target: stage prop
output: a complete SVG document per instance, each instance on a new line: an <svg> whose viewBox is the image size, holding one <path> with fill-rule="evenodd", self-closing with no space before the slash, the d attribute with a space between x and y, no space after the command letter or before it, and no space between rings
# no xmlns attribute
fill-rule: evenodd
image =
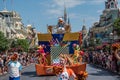
<svg viewBox="0 0 120 80"><path fill-rule="evenodd" d="M39 33L37 34L38 38L38 41L48 41L52 40L52 35L50 34L45 34Z"/></svg>
<svg viewBox="0 0 120 80"><path fill-rule="evenodd" d="M79 80L85 80L88 74L87 75L86 68L86 63L82 63L82 55L85 53L80 49L82 42L82 33L80 32L75 32L73 33L69 31L71 31L71 27L68 19L68 24L66 18L63 19L62 17L58 19L58 24L54 26L52 25L48 25L47 28L48 33L46 34L38 33L38 46L39 44L38 51L38 64L35 64L36 72L37 75L56 75L62 73L63 68L66 69L73 71L76 75L78 79ZM61 62L63 58L63 65ZM64 68L63 66L64 64ZM44 48L41 48L42 47Z"/></svg>
<svg viewBox="0 0 120 80"><path fill-rule="evenodd" d="M52 60L57 59L60 54L69 54L69 47L51 47L50 56L51 54L51 61L54 61ZM53 63L54 62L52 62L52 63Z"/></svg>
<svg viewBox="0 0 120 80"><path fill-rule="evenodd" d="M36 71L37 75L56 75L54 72L53 67L55 66L46 66L39 64L35 64ZM76 74L78 75L78 73L79 75L82 70L83 72L86 71L86 63L82 63L84 64L76 64L68 66L66 67L72 69L75 73ZM59 66L58 65L58 67L59 67Z"/></svg>

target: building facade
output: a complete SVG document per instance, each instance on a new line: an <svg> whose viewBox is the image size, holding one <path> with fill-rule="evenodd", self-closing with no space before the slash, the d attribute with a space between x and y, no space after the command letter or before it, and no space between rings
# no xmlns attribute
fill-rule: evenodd
<svg viewBox="0 0 120 80"><path fill-rule="evenodd" d="M109 39L110 33L113 33L114 26L113 25L114 21L118 18L120 18L120 9L118 8L118 4L117 0L107 0L105 3L105 8L100 16L99 22L95 22L92 27L91 27L89 31L90 33L89 32L90 36L89 34L90 38L98 38L102 40L102 42L106 42L105 41L109 42Z"/></svg>
<svg viewBox="0 0 120 80"><path fill-rule="evenodd" d="M9 11L5 9L5 10L0 11L0 31L3 32L5 37L9 39L28 39L30 46L30 47L34 47L36 44L37 37L36 36L35 27L34 29L32 25L28 25L26 26L23 24L21 16L15 11Z"/></svg>
<svg viewBox="0 0 120 80"><path fill-rule="evenodd" d="M4 33L5 37L9 38L7 39L12 39L16 38L21 39L25 39L27 36L26 28L24 26L22 22L22 19L18 13L14 11L2 10L4 11L0 11L0 31L2 31Z"/></svg>

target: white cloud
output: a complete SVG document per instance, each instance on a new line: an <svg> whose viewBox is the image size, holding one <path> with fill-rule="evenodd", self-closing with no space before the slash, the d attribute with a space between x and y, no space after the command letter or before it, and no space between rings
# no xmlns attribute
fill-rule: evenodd
<svg viewBox="0 0 120 80"><path fill-rule="evenodd" d="M73 8L79 5L86 4L84 3L89 3L93 5L96 5L97 3L97 5L102 3L106 1L107 0L54 0L50 3L52 4L46 4L49 5L49 9L46 11L50 13L48 14L55 15L59 15L57 16L62 15L63 15L63 11L64 5L65 4L67 8ZM77 16L73 13L71 14L70 15L70 16L75 17ZM101 12L102 11L98 11L97 13Z"/></svg>
<svg viewBox="0 0 120 80"><path fill-rule="evenodd" d="M58 16L64 13L63 12L61 9L50 9L46 11L50 14L58 15Z"/></svg>
<svg viewBox="0 0 120 80"><path fill-rule="evenodd" d="M69 8L73 8L79 5L85 4L85 3L93 5L97 5L102 4L107 0L51 0L53 1L49 3L51 4L47 4L48 6L47 5L48 8L46 10L47 15L49 13L50 16L54 17L58 16L56 17L60 17L63 16L63 11L64 13L63 9L64 11L64 1L67 8L68 9ZM77 13L69 13L69 15L67 15L71 18L75 18L74 19L76 18L77 19L81 17L81 15ZM102 13L102 10L98 10L97 13ZM93 18L91 18L88 20L93 20Z"/></svg>
<svg viewBox="0 0 120 80"><path fill-rule="evenodd" d="M63 16L63 11L64 13L63 9L64 11L64 3L67 8L72 8L82 4L86 2L83 0L52 0L54 1L49 4L47 4L49 7L49 9L47 9L47 13L49 13L49 15L59 16ZM77 15L73 13L69 15L71 16L69 17L75 18L76 16Z"/></svg>
<svg viewBox="0 0 120 80"><path fill-rule="evenodd" d="M53 0L56 5L60 7L64 7L64 2L67 8L69 8L76 7L74 6L80 5L86 2L83 0Z"/></svg>

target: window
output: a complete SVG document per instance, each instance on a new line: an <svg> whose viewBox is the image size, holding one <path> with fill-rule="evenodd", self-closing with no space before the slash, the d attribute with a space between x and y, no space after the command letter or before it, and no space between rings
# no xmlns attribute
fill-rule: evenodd
<svg viewBox="0 0 120 80"><path fill-rule="evenodd" d="M114 8L114 3L112 1L111 6L111 8Z"/></svg>
<svg viewBox="0 0 120 80"><path fill-rule="evenodd" d="M8 15L5 15L5 17L8 17Z"/></svg>

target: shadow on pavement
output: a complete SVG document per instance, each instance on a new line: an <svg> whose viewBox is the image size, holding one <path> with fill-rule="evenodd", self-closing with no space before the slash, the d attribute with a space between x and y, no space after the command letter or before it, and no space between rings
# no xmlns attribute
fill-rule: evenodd
<svg viewBox="0 0 120 80"><path fill-rule="evenodd" d="M37 76L35 71L31 71L33 72L23 72L22 75L25 76L35 77L39 77Z"/></svg>
<svg viewBox="0 0 120 80"><path fill-rule="evenodd" d="M110 71L98 66L96 66L92 64L87 64L92 67L97 71L89 73L89 75L100 76L112 76L110 75L115 76L116 76L116 74Z"/></svg>
<svg viewBox="0 0 120 80"><path fill-rule="evenodd" d="M104 76L102 75L106 76L110 76L110 74L107 74L101 71L97 71L97 73L89 73L89 75L100 76Z"/></svg>
<svg viewBox="0 0 120 80"><path fill-rule="evenodd" d="M23 72L22 75L24 76L37 77L45 77L56 76L54 75L40 75L42 76L37 75L35 71L31 71L33 72Z"/></svg>

